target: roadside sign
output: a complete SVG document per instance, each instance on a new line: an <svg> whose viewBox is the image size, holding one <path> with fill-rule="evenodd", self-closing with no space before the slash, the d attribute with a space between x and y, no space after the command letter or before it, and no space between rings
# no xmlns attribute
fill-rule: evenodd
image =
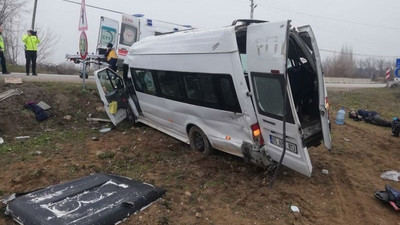
<svg viewBox="0 0 400 225"><path fill-rule="evenodd" d="M80 31L84 31L88 30L88 26L86 14L85 7L85 0L82 0L80 13L79 24L78 30Z"/></svg>
<svg viewBox="0 0 400 225"><path fill-rule="evenodd" d="M80 55L82 60L86 59L86 58L88 54L88 50L87 52L88 46L87 36L85 32L86 31L82 31L80 36L79 43L79 49Z"/></svg>
<svg viewBox="0 0 400 225"><path fill-rule="evenodd" d="M395 76L399 78L400 78L400 67L399 67L397 68L396 68L395 72Z"/></svg>
<svg viewBox="0 0 400 225"><path fill-rule="evenodd" d="M396 61L396 67L400 67L400 58L397 58Z"/></svg>

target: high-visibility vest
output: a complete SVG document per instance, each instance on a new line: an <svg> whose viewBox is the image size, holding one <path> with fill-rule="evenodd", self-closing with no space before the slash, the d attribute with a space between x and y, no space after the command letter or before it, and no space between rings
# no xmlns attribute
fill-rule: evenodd
<svg viewBox="0 0 400 225"><path fill-rule="evenodd" d="M4 45L5 47L2 35L0 35L0 45L1 51L4 51L5 48Z"/></svg>
<svg viewBox="0 0 400 225"><path fill-rule="evenodd" d="M111 49L107 56L107 62L110 61L111 58L113 58L117 59L118 57L115 50L113 49Z"/></svg>
<svg viewBox="0 0 400 225"><path fill-rule="evenodd" d="M40 42L39 38L35 36L31 35L29 35L25 34L22 38L22 40L25 44L25 50L32 51L37 51L37 44L41 43Z"/></svg>

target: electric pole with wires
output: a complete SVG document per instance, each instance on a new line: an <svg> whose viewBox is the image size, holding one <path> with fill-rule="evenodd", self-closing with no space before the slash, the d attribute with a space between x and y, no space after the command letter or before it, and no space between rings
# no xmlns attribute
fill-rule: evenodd
<svg viewBox="0 0 400 225"><path fill-rule="evenodd" d="M251 6L250 15L250 19L254 19L254 10L257 6L258 5L254 5L254 0L250 0L251 3L250 8Z"/></svg>

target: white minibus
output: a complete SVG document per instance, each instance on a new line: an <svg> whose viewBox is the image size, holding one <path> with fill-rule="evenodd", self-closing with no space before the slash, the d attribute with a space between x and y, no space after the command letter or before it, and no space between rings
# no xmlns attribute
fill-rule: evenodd
<svg viewBox="0 0 400 225"><path fill-rule="evenodd" d="M327 105L327 95L321 65L320 55L314 35L309 26L291 28L290 21L272 22L249 20L237 20L230 26L211 29L197 29L147 37L132 45L124 62L123 78L107 68L95 72L96 84L108 115L115 125L131 114L135 121L148 125L188 144L194 149L209 154L217 149L243 158L247 162L267 167L273 161L279 161L283 151L283 132L284 104L286 100L286 152L282 164L307 176L312 175L312 166L307 147L318 146L323 141L326 148L331 149L330 128Z"/></svg>

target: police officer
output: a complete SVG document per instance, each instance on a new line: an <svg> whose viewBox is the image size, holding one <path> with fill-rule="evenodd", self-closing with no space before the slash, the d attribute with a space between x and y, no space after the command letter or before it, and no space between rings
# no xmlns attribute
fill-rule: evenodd
<svg viewBox="0 0 400 225"><path fill-rule="evenodd" d="M29 75L30 64L32 61L32 74L33 76L37 76L36 68L37 50L37 46L40 42L39 38L36 36L36 32L32 30L28 30L26 34L22 37L22 41L24 42L25 46L26 67L26 75Z"/></svg>
<svg viewBox="0 0 400 225"><path fill-rule="evenodd" d="M2 74L11 74L7 71L6 64L6 60L4 55L4 51L5 47L2 34L3 30L2 26L1 28L0 26L0 58L2 70Z"/></svg>

